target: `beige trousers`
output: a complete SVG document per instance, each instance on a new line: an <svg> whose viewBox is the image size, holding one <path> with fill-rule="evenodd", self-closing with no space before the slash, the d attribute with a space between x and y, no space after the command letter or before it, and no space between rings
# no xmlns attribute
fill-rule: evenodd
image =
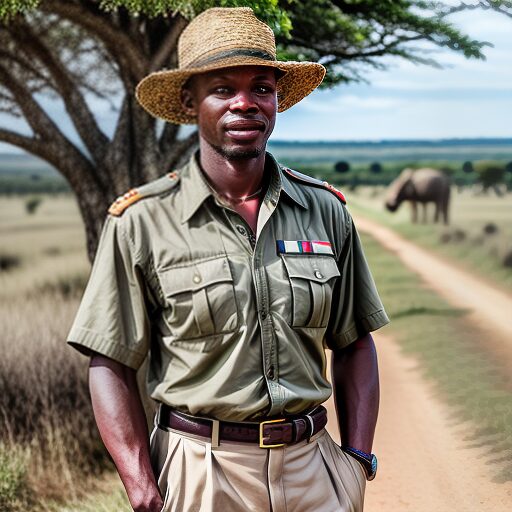
<svg viewBox="0 0 512 512"><path fill-rule="evenodd" d="M165 498L163 512L358 512L362 511L366 479L364 470L360 463L343 452L324 429L307 441L281 448L263 449L255 444L236 442L221 442L219 447L213 448L207 439L156 427L151 436L151 458L161 492Z"/></svg>

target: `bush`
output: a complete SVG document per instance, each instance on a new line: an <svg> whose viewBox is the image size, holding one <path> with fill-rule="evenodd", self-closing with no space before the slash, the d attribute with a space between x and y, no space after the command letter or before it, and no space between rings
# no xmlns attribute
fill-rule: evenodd
<svg viewBox="0 0 512 512"><path fill-rule="evenodd" d="M475 169L478 175L478 182L482 184L484 190L488 190L490 188L494 188L499 185L504 184L505 172L505 168L494 163L482 161L478 165Z"/></svg>
<svg viewBox="0 0 512 512"><path fill-rule="evenodd" d="M348 162L344 161L339 161L341 162L337 162L334 167L336 172L341 173L345 173L349 171L350 169L350 165Z"/></svg>
<svg viewBox="0 0 512 512"><path fill-rule="evenodd" d="M10 254L0 254L0 271L8 271L21 265L21 258L18 256Z"/></svg>
<svg viewBox="0 0 512 512"><path fill-rule="evenodd" d="M32 198L28 198L25 202L25 208L28 214L34 214L42 202L42 199L39 197L30 197Z"/></svg>
<svg viewBox="0 0 512 512"><path fill-rule="evenodd" d="M383 169L381 164L377 162L375 162L371 164L369 168L371 172L375 174L380 174L381 173Z"/></svg>
<svg viewBox="0 0 512 512"><path fill-rule="evenodd" d="M30 502L30 489L27 480L27 469L26 456L22 453L20 449L8 449L5 444L0 443L0 512L12 512L25 510Z"/></svg>
<svg viewBox="0 0 512 512"><path fill-rule="evenodd" d="M473 164L471 161L467 161L463 163L462 168L463 172L468 173L472 173L474 170Z"/></svg>

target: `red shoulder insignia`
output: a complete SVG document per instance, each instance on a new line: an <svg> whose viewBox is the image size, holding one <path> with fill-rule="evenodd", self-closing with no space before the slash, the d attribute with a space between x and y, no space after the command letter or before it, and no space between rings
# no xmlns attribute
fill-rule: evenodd
<svg viewBox="0 0 512 512"><path fill-rule="evenodd" d="M282 169L291 177L303 183L309 184L317 187L324 188L328 190L341 200L343 204L346 204L346 199L343 193L337 189L332 185L325 181L320 180L299 172L286 167L282 166Z"/></svg>
<svg viewBox="0 0 512 512"><path fill-rule="evenodd" d="M334 194L345 204L346 204L346 199L343 193L337 189L332 185L325 181L323 183L325 187L326 188Z"/></svg>
<svg viewBox="0 0 512 512"><path fill-rule="evenodd" d="M111 215L120 216L127 207L136 202L143 197L136 188L128 190L128 192L121 196L116 199L109 208L108 211Z"/></svg>

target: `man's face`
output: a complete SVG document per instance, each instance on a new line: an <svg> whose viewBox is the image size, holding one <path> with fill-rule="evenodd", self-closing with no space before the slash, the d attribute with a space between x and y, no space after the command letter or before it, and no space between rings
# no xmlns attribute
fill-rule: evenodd
<svg viewBox="0 0 512 512"><path fill-rule="evenodd" d="M259 66L239 66L214 71L194 76L182 91L182 102L187 112L196 115L200 137L226 159L246 159L258 157L265 149L267 141L274 128L277 109L276 82L275 70L271 67Z"/></svg>

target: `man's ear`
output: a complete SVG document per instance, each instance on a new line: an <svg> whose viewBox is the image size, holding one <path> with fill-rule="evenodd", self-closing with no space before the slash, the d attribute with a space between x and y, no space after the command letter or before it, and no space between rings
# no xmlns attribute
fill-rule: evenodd
<svg viewBox="0 0 512 512"><path fill-rule="evenodd" d="M194 96L192 92L189 88L182 88L180 98L183 110L190 116L196 116L197 112L196 112Z"/></svg>

